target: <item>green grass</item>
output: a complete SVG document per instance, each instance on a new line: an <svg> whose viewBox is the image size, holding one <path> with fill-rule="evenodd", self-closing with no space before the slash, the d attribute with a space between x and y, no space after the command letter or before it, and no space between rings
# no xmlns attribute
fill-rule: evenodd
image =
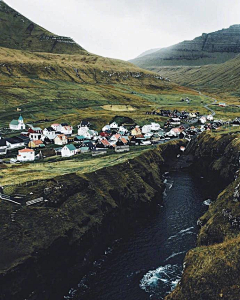
<svg viewBox="0 0 240 300"><path fill-rule="evenodd" d="M156 147L154 146L141 146L137 147L131 147L129 152L123 153L116 153L113 151L109 151L107 155L102 156L92 157L90 153L83 154L79 154L71 158L62 159L61 157L51 157L43 161L36 162L32 163L26 163L19 165L6 165L6 168L1 169L0 181L0 185L4 186L9 185L13 185L25 183L25 182L35 180L40 180L53 178L61 175L73 173L81 174L93 172L100 169L118 164L133 158L145 151Z"/></svg>

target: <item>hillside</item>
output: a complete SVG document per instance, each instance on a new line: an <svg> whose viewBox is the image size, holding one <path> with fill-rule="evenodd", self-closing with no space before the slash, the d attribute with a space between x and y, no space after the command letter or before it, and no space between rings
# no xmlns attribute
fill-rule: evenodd
<svg viewBox="0 0 240 300"><path fill-rule="evenodd" d="M205 98L187 88L183 88L166 80L155 73L141 69L130 63L119 60L106 58L89 53L73 42L68 42L66 37L61 43L59 38L50 38L52 34L22 16L4 3L0 1L0 27L1 31L0 42L0 121L1 127L8 127L9 122L21 112L26 121L43 126L50 125L53 121L70 123L75 126L82 119L88 118L92 123L95 129L99 129L104 125L109 122L117 115L129 117L141 124L150 120L160 121L160 116L147 116L145 111L150 111L164 105L179 106L179 98L190 96L194 101L191 110L197 110L196 105Z"/></svg>
<svg viewBox="0 0 240 300"><path fill-rule="evenodd" d="M62 53L71 54L78 53L80 54L87 53L83 48L74 42L71 38L67 37L62 37L54 34L44 29L22 15L10 7L4 2L0 0L0 47L4 47L14 49L33 51L41 52Z"/></svg>
<svg viewBox="0 0 240 300"><path fill-rule="evenodd" d="M211 65L195 67L188 67L184 66L180 67L165 67L154 69L156 68L151 69L154 71L158 71L162 76L169 77L172 81L176 82L181 85L188 86L192 88L198 89L201 91L208 92L217 96L224 98L228 98L228 100L232 100L236 99L237 103L240 95L240 54L238 56L222 64L215 65Z"/></svg>
<svg viewBox="0 0 240 300"><path fill-rule="evenodd" d="M162 66L194 66L223 63L230 59L235 57L240 51L240 25L233 25L226 29L224 29L214 32L208 34L204 33L200 36L192 40L182 42L178 44L165 48L153 53L131 60L131 62L141 67L149 69L150 68L154 68Z"/></svg>
<svg viewBox="0 0 240 300"><path fill-rule="evenodd" d="M37 53L10 49L0 48L0 86L1 90L0 99L0 124L6 126L15 117L19 116L19 108L27 122L37 123L41 120L49 119L47 124L40 122L42 127L53 121L60 122L68 122L76 126L82 118L88 118L98 130L116 115L120 115L118 109L109 111L104 108L105 105L125 105L125 110L120 114L132 118L139 123L147 119L159 120L160 116L146 116L146 111L152 110L160 105L179 105L179 99L188 95L196 100L195 104L199 103L202 98L196 93L186 88L182 88L160 78L158 74L143 70L125 62L101 57L94 55L76 55ZM193 111L197 107L191 107Z"/></svg>

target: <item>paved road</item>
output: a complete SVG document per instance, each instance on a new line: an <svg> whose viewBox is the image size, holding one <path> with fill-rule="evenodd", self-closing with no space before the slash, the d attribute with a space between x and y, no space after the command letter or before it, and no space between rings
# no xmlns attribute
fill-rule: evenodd
<svg viewBox="0 0 240 300"><path fill-rule="evenodd" d="M209 99L215 100L211 103L206 105L204 105L204 109L205 108L211 112L212 116L214 116L216 114L214 110L210 108L209 109L209 105L212 105L217 103L218 102L215 98L208 96L204 95L206 97L211 98ZM198 92L200 95L203 95L199 90Z"/></svg>

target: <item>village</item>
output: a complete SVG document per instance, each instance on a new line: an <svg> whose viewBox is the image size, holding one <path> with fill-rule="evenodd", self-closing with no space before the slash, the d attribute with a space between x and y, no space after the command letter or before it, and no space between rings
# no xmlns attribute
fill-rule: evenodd
<svg viewBox="0 0 240 300"><path fill-rule="evenodd" d="M82 120L76 128L66 123L54 123L50 126L45 128L36 127L31 124L25 123L22 115L16 120L12 120L9 125L8 134L0 136L0 154L2 163L21 163L38 161L50 156L59 156L63 159L68 158L81 153L91 153L92 156L103 155L107 153L110 149L115 152L124 152L129 151L132 146L146 146L159 144L177 138L191 140L192 137L206 130L216 129L225 124L223 121L214 119L213 114L205 115L200 115L199 112L192 112L173 110L159 110L158 112L154 111L146 114L157 114L165 117L167 121L161 125L154 122L141 126L134 124L118 123L114 121L104 126L100 132L98 132L92 129L92 124L86 120ZM240 119L235 119L231 125L239 125Z"/></svg>

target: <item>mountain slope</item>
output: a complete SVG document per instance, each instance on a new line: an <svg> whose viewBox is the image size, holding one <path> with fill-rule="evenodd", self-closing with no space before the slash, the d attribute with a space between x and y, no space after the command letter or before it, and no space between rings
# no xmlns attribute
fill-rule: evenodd
<svg viewBox="0 0 240 300"><path fill-rule="evenodd" d="M196 102L201 101L201 97L187 88L183 88L165 80L155 73L141 69L124 61L109 59L94 55L76 55L37 53L4 48L0 48L0 124L7 126L11 119L20 115L16 108L20 108L23 115L28 122L37 122L48 119L42 126L48 126L51 121L62 122L68 122L76 126L82 118L88 118L98 130L112 119L115 115L119 115L119 106L123 106L121 115L131 118L140 123L150 118L158 121L160 116L146 116L146 112L162 104L170 103L170 105L179 104L179 98L183 96L196 97ZM104 106L112 106L110 111L106 110Z"/></svg>
<svg viewBox="0 0 240 300"><path fill-rule="evenodd" d="M58 36L44 29L31 21L10 7L4 2L0 0L0 47L3 47L15 49L24 50L41 52L62 53L72 54L77 53L87 53L83 48L74 42L71 38Z"/></svg>
<svg viewBox="0 0 240 300"><path fill-rule="evenodd" d="M178 66L182 65L187 66L193 66L222 63L236 56L240 51L240 25L233 25L226 29L224 29L214 32L208 34L204 33L200 36L190 41L185 41L167 48L164 48L156 52L131 60L131 62L141 67L148 68L155 68L161 66Z"/></svg>
<svg viewBox="0 0 240 300"><path fill-rule="evenodd" d="M89 53L73 42L59 42L57 38L51 38L52 33L34 24L8 6L4 2L0 2L0 29L2 34L0 38L0 125L6 127L13 117L18 117L20 108L26 122L39 123L40 126L48 126L53 122L67 122L77 126L80 120L88 118L96 129L100 130L103 125L109 122L116 116L124 116L132 119L139 124L151 121L160 121L161 117L156 115L152 116L146 115L146 111L152 111L162 105L179 105L179 98L188 96L194 98L195 104L200 103L203 97L187 88L183 88L165 80L155 73L141 69L131 63L102 57ZM192 105L191 109L195 110L196 106Z"/></svg>
<svg viewBox="0 0 240 300"><path fill-rule="evenodd" d="M205 66L193 67L188 67L184 66L180 67L164 67L155 69L153 68L154 71L157 71L163 76L169 77L172 81L176 82L181 85L183 85L197 89L207 92L228 97L234 97L239 99L240 95L240 54L234 58L222 64L209 65Z"/></svg>
<svg viewBox="0 0 240 300"><path fill-rule="evenodd" d="M154 48L156 49L152 49L145 51L139 55L138 56L137 58L139 58L149 54L151 54L160 50L162 48Z"/></svg>

